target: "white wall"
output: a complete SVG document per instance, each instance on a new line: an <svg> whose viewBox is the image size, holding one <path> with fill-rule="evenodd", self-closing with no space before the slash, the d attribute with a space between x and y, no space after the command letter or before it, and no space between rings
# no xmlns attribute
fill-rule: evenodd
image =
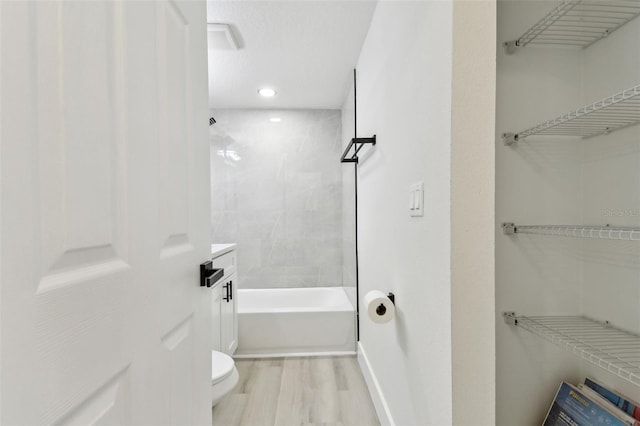
<svg viewBox="0 0 640 426"><path fill-rule="evenodd" d="M512 147L505 147L496 134L496 199L497 223L508 221L523 224L603 224L639 226L640 216L606 217L606 211L639 209L638 186L640 179L640 130L638 126L584 141L555 137L533 137ZM496 236L496 313L512 310L524 315L587 315L636 332L640 331L639 245L615 242L520 235L508 238L498 229ZM509 56L498 48L497 133L521 130L640 83L640 20L636 20L586 50L528 47ZM497 425L541 424L561 379L577 383L589 375L638 398L639 389L614 378L604 370L581 363L579 359L525 331L505 324L499 318L496 324L497 352ZM516 38L552 8L554 3L534 1L500 1L498 9L498 43Z"/></svg>
<svg viewBox="0 0 640 426"><path fill-rule="evenodd" d="M476 1L455 1L453 12L453 73L452 116L451 191L451 269L452 343L453 425L495 425L495 297L494 240L495 200L494 196L495 176L495 161L494 138L495 131L496 39L496 2L492 0Z"/></svg>
<svg viewBox="0 0 640 426"><path fill-rule="evenodd" d="M520 315L579 314L579 299L575 297L580 292L578 263L574 255L575 241L561 238L545 238L523 235L509 237L502 234L500 222L513 222L517 224L580 223L578 146L576 142L565 142L553 137L526 141L512 147L504 146L499 135L503 132L517 131L564 113L581 104L581 83L579 51L528 48L509 56L499 44L497 54L498 63L496 146L496 263L497 424L541 424L562 376L574 382L579 378L578 366L572 356L523 330L506 325L499 316L502 311L514 311ZM548 2L535 2L498 1L498 43L515 39L547 12L552 5Z"/></svg>
<svg viewBox="0 0 640 426"><path fill-rule="evenodd" d="M580 206L582 223L610 224L614 226L640 226L640 126L636 125L604 136L584 140L580 145L580 170L582 189ZM640 244L610 241L583 240L580 247L582 293L581 308L584 315L601 320L607 320L619 327L640 334ZM583 103L590 103L636 85L640 84L640 19L636 19L582 53ZM591 364L583 362L581 368L581 377L590 376L615 388L640 402L640 387L618 378Z"/></svg>
<svg viewBox="0 0 640 426"><path fill-rule="evenodd" d="M362 306L359 357L382 424L412 425L491 424L495 423L494 326L494 195L495 1L491 0L446 2L379 2L358 63L358 136L378 135L378 144L361 156L358 177L360 272L360 296L373 289L395 292L397 316L390 324L373 325ZM409 185L424 180L425 192L425 217L409 217ZM353 137L353 100L350 94L343 107L343 144ZM342 175L344 183L349 182L350 169Z"/></svg>
<svg viewBox="0 0 640 426"><path fill-rule="evenodd" d="M382 422L405 425L448 424L452 423L451 380L450 232L451 57L452 6L450 2L379 2L358 63L358 135L363 137L377 134L378 144L362 158L359 167L359 205L360 297L373 289L395 292L397 316L390 324L374 325L365 314L361 315L361 351L366 355L372 372L377 380L388 411L381 416ZM425 217L409 218L408 202L409 185L419 181L425 181ZM343 123L343 144L353 137L353 128L348 125L347 110ZM348 98L343 109L351 109L351 102Z"/></svg>

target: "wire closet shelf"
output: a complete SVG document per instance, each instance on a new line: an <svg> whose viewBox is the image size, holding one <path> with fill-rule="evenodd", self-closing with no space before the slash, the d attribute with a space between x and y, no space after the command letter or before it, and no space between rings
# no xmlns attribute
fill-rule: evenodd
<svg viewBox="0 0 640 426"><path fill-rule="evenodd" d="M608 371L636 385L640 385L640 336L614 327L607 323L599 322L583 316L518 316L513 312L504 312L503 316L506 323L511 325L518 326Z"/></svg>
<svg viewBox="0 0 640 426"><path fill-rule="evenodd" d="M530 45L544 45L585 48L607 36L622 26L640 15L640 0L608 0L604 1L580 0L565 0L545 16L522 35L515 40L503 43L508 54L520 48Z"/></svg>
<svg viewBox="0 0 640 426"><path fill-rule="evenodd" d="M518 225L508 222L502 224L503 232L508 235L517 234L527 234L557 236L579 238L586 238L629 241L640 241L640 228L630 227L598 226L557 225Z"/></svg>
<svg viewBox="0 0 640 426"><path fill-rule="evenodd" d="M506 146L534 135L545 135L570 136L586 138L608 133L620 129L640 123L640 84L569 113L516 133L503 133L503 140Z"/></svg>

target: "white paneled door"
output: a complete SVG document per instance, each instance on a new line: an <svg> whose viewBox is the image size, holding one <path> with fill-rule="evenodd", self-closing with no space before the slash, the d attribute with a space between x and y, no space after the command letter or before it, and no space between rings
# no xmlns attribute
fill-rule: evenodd
<svg viewBox="0 0 640 426"><path fill-rule="evenodd" d="M1 73L1 387L0 423L4 425L68 424L145 425L211 424L211 323L210 291L199 287L198 265L209 257L209 182L207 110L206 9L204 2L163 0L149 1L51 1L0 1Z"/></svg>

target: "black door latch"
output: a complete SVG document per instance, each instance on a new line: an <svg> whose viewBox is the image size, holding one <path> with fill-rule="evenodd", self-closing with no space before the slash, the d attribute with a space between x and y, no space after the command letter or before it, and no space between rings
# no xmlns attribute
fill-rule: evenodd
<svg viewBox="0 0 640 426"><path fill-rule="evenodd" d="M213 262L210 260L200 264L200 286L212 287L216 282L224 276L224 268L213 269Z"/></svg>

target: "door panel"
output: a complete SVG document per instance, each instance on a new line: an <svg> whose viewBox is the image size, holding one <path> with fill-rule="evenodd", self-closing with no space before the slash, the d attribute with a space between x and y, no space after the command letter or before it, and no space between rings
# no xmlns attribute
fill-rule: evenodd
<svg viewBox="0 0 640 426"><path fill-rule="evenodd" d="M190 115L188 94L190 85L190 78L188 67L190 57L189 46L189 23L176 3L171 1L161 1L157 3L158 15L158 37L159 101L159 122L161 126L160 139L160 162L163 172L159 179L161 199L161 222L166 238L163 247L162 257L168 257L192 249L189 238L189 157L191 141L187 123Z"/></svg>
<svg viewBox="0 0 640 426"><path fill-rule="evenodd" d="M123 149L122 128L119 111L124 111L123 96L115 91L121 58L113 49L114 41L119 35L114 26L116 3L76 4L54 2L43 4L36 8L34 45L32 51L37 57L35 80L37 109L34 119L38 126L37 155L40 211L47 213L40 215L42 229L40 245L42 249L41 263L42 277L39 283L39 291L75 283L82 283L95 277L111 275L127 268L125 256L126 239L123 177L127 172L127 164L116 154ZM75 49L64 49L73 43ZM95 22L89 30L87 22Z"/></svg>
<svg viewBox="0 0 640 426"><path fill-rule="evenodd" d="M193 412L189 409L195 395L193 369L184 367L193 365L195 361L194 356L195 347L193 328L193 315L190 315L161 339L166 350L165 355L167 357L165 373L170 384L167 395L168 424L175 425L184 423L189 424L194 424ZM189 414L186 419L184 413Z"/></svg>
<svg viewBox="0 0 640 426"><path fill-rule="evenodd" d="M198 264L209 257L209 233L206 46L206 10L203 2L56 2L1 2L1 174L2 178L1 293L2 368L0 424L189 424L210 422L210 292L199 287Z"/></svg>
<svg viewBox="0 0 640 426"><path fill-rule="evenodd" d="M113 425L130 423L130 417L128 407L128 403L130 400L130 395L128 383L129 379L128 368L116 374L116 375L93 393L81 403L57 421L56 424L73 425L86 425L90 424L103 425Z"/></svg>

